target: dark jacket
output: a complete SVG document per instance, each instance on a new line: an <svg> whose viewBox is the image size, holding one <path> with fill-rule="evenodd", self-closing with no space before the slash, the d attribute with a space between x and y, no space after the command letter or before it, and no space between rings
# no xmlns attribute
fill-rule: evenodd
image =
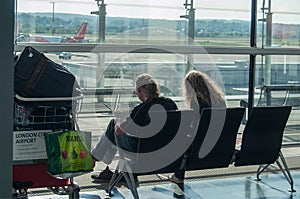
<svg viewBox="0 0 300 199"><path fill-rule="evenodd" d="M135 151L137 143L137 138L140 134L139 127L147 126L150 122L149 112L150 108L157 104L162 106L166 111L171 110L177 110L178 108L175 102L172 100L168 98L164 97L161 97L157 98L153 98L146 101L138 105L131 111L130 116L125 119L125 121L120 124L120 128L127 133L122 135L122 137L127 137L122 139L126 139L128 143L129 142L131 146L123 146L122 148L126 149L129 151Z"/></svg>

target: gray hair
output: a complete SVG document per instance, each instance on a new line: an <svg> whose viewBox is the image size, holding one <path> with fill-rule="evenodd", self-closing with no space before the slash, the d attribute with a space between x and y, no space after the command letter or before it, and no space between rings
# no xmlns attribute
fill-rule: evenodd
<svg viewBox="0 0 300 199"><path fill-rule="evenodd" d="M146 93L148 98L152 98L159 97L159 90L158 85L151 75L145 73L140 75L136 78L136 88L142 88L144 89Z"/></svg>

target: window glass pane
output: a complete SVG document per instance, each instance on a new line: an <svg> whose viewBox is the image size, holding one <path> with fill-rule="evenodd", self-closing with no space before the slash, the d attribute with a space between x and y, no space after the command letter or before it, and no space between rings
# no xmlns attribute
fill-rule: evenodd
<svg viewBox="0 0 300 199"><path fill-rule="evenodd" d="M18 0L17 3L17 33L16 38L18 42L48 42L63 43L86 42L93 43L99 41L99 33L102 40L105 36L106 43L153 43L160 43L167 38L171 43L175 43L179 40L186 38L176 31L182 26L185 26L185 22L179 16L185 12L183 4L178 2L174 4L174 1L164 2L163 3L143 1L115 1L106 1L102 4L103 1L91 1L85 2L76 0L58 1ZM86 21L87 22L86 35L85 40L79 39L74 39L75 33L79 28L81 24ZM99 9L100 11L100 16L104 16L106 20L99 19ZM100 26L100 32L105 30L104 34L98 32Z"/></svg>
<svg viewBox="0 0 300 199"><path fill-rule="evenodd" d="M288 104L295 105L295 103L299 105L299 100L295 98L293 99L291 94L299 94L299 81L300 77L299 66L300 68L299 62L300 60L298 56L276 55L268 55L261 58L261 63L257 63L256 80L256 86L259 90L264 89L259 103L270 105L279 105ZM270 95L273 93L275 95Z"/></svg>
<svg viewBox="0 0 300 199"><path fill-rule="evenodd" d="M90 14L93 8L96 9L96 2L70 1L50 1L28 0L17 0L16 3L17 14L16 19L16 42L49 43L83 43L96 41L96 21L97 23L96 17Z"/></svg>
<svg viewBox="0 0 300 199"><path fill-rule="evenodd" d="M186 44L194 40L197 43L201 45L234 46L249 46L250 14L250 4L248 1L232 0L226 4L221 4L216 0L211 1L203 0L185 4L185 1L175 1L171 0L161 2L159 1L138 1L134 0L128 1L105 1L104 4L99 0L99 5L94 1L83 2L78 0L57 1L17 0L17 27L16 38L18 42L47 42L64 43L85 42L94 43L100 40L108 43L155 44L159 43L172 44ZM75 34L81 24L86 21L87 26L84 39ZM99 16L100 9L100 16L106 17L104 21Z"/></svg>
<svg viewBox="0 0 300 199"><path fill-rule="evenodd" d="M251 7L250 1L246 0L234 0L226 1L226 3L221 3L217 0L201 0L195 2L195 19L196 17L195 26L195 38L196 42L202 45L225 46L249 46L250 26L250 11Z"/></svg>
<svg viewBox="0 0 300 199"><path fill-rule="evenodd" d="M293 46L291 47L299 46L300 38L300 10L299 6L294 6L298 3L296 0L278 1L280 0L264 1L260 0L258 3L258 16L259 20L258 24L259 44L267 46L282 47Z"/></svg>

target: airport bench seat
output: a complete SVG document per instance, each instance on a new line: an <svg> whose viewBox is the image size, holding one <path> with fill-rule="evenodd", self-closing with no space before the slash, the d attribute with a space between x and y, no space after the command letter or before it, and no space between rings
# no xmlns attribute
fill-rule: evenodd
<svg viewBox="0 0 300 199"><path fill-rule="evenodd" d="M240 150L236 154L234 158L234 164L236 167L240 166L255 165L259 165L256 175L257 175L257 180L260 180L259 175L271 164L276 163L285 177L289 183L292 188L288 191L294 192L294 183L287 164L281 150L283 135L292 107L293 106L267 106L261 107L257 106L252 108L242 134L242 142Z"/></svg>
<svg viewBox="0 0 300 199"><path fill-rule="evenodd" d="M138 152L132 156L123 151L119 151L120 155L120 160L113 177L109 185L108 193L111 194L111 191L123 175L135 199L139 197L137 190L137 184L134 180L134 175L140 175L164 173L171 173L179 168L183 168L188 171L195 170L225 168L232 164L235 166L259 165L257 172L257 178L271 164L276 163L285 176L291 187L290 191L295 191L293 185L293 180L284 157L281 152L281 147L283 132L291 110L291 106L281 106L273 107L253 107L243 131L241 150L235 150L237 134L246 108L241 107L221 109L203 109L201 114L190 111L177 111L166 114L169 119L161 132L150 138L145 140L141 139ZM159 157L148 160L149 156L143 156L144 152L148 153L151 152L151 143L159 143L161 144L154 144L154 150L159 150L159 148L164 146L171 147L166 154L161 153ZM180 148L173 148L177 152L182 155L171 157L175 154L169 150L176 146ZM164 165L158 163L166 161L168 163ZM161 140L167 141L162 145ZM168 161L169 156L173 161ZM180 126L180 122L183 122Z"/></svg>

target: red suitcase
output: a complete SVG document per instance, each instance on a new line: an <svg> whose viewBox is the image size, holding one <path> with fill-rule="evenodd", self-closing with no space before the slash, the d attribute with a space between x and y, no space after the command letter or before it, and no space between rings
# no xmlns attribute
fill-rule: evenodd
<svg viewBox="0 0 300 199"><path fill-rule="evenodd" d="M37 164L33 164L15 165L13 167L13 183L15 188L31 188L50 187L59 187L66 186L70 185L70 179L59 179L52 176L47 173L47 163L41 163Z"/></svg>

